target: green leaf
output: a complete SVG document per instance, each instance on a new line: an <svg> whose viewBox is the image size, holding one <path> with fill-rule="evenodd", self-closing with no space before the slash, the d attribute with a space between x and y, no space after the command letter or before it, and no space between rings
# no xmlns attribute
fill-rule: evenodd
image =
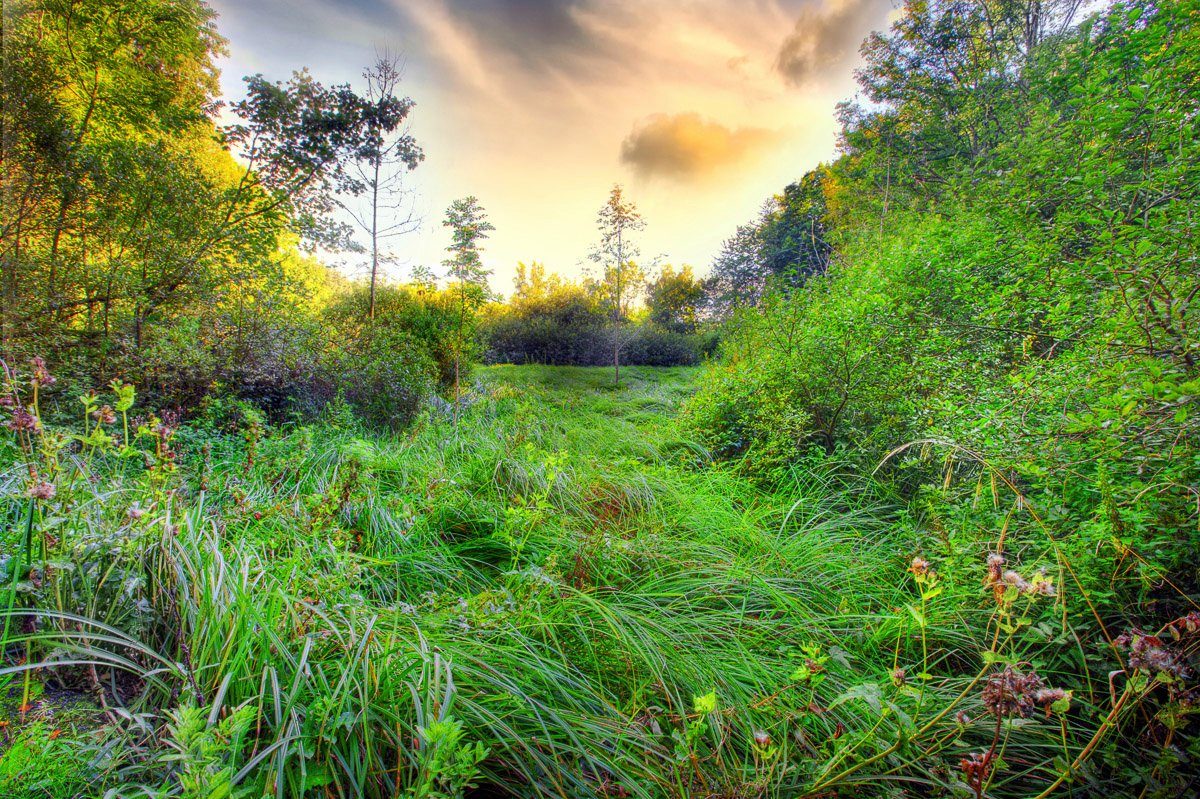
<svg viewBox="0 0 1200 799"><path fill-rule="evenodd" d="M717 705L717 699L716 692L713 691L701 696L694 696L694 712L702 715L706 715L715 712Z"/></svg>

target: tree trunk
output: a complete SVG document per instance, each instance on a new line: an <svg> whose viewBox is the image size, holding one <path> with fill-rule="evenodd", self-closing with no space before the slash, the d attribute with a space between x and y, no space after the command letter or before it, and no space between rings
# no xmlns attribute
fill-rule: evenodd
<svg viewBox="0 0 1200 799"><path fill-rule="evenodd" d="M453 420L455 428L457 428L459 419L460 399L460 354L456 353L455 360L454 396Z"/></svg>
<svg viewBox="0 0 1200 799"><path fill-rule="evenodd" d="M614 385L619 388L619 364L620 342L620 322L618 321L614 329Z"/></svg>
<svg viewBox="0 0 1200 799"><path fill-rule="evenodd" d="M379 261L378 240L378 226L379 180L381 164L381 160L377 158L374 164L374 180L372 186L372 222L371 226L372 260L370 279L368 317L373 320L375 315L377 274Z"/></svg>
<svg viewBox="0 0 1200 799"><path fill-rule="evenodd" d="M621 296L622 292L621 279L621 273L624 259L623 242L623 231L618 227L617 234L617 259L615 277L614 328L614 386L619 388L619 363L621 328Z"/></svg>

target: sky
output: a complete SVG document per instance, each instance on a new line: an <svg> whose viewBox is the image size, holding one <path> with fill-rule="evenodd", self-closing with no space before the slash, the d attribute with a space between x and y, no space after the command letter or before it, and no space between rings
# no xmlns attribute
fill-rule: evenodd
<svg viewBox="0 0 1200 799"><path fill-rule="evenodd" d="M766 199L835 152L835 104L854 95L859 43L872 30L885 29L895 9L891 0L322 0L210 0L230 52L220 63L226 100L242 97L242 76L259 73L277 81L306 66L320 82L362 85L361 72L384 50L404 59L402 91L416 102L410 125L427 158L407 179L419 225L391 244L397 258L388 276L403 281L413 265L440 266L450 236L441 223L445 209L457 197L476 195L495 226L483 255L495 289L508 293L518 262L542 261L550 271L576 277L592 267L587 256L597 238L596 217L613 183L620 183L642 212L647 227L638 239L643 263L691 264L702 275L735 227L752 219ZM349 274L363 269L353 256L335 258Z"/></svg>

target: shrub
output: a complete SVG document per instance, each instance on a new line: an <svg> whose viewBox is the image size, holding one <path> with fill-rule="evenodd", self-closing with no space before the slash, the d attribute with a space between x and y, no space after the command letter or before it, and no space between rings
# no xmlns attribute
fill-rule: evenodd
<svg viewBox="0 0 1200 799"><path fill-rule="evenodd" d="M435 294L406 287L381 287L377 289L375 318L368 319L365 290L359 287L339 298L325 313L329 338L321 369L322 388L317 396L326 403L340 395L369 423L396 429L406 424L416 415L425 399L453 381L453 356L447 340L448 312Z"/></svg>
<svg viewBox="0 0 1200 799"><path fill-rule="evenodd" d="M487 363L498 363L596 366L611 365L616 335L622 340L622 363L630 365L674 366L698 364L716 346L710 335L703 337L695 334L694 306L686 311L677 306L687 305L688 297L678 298L679 291L667 292L674 301L670 308L654 307L645 321L630 321L616 328L596 286L566 281L556 275L547 275L543 267L535 263L530 269L520 264L516 292L508 304L491 306L480 331ZM686 270L678 275L672 272L667 276L677 282L679 278L694 291L698 285ZM652 321L657 312L664 324ZM659 298L658 306L667 306L666 300ZM679 318L687 318L688 324L680 323Z"/></svg>
<svg viewBox="0 0 1200 799"><path fill-rule="evenodd" d="M621 359L623 364L645 366L673 366L696 365L702 361L702 340L696 335L674 331L646 322L621 330L620 335L627 340L622 348ZM611 352L613 330L609 327L601 344L600 353ZM592 365L603 365L610 361L612 357L599 359Z"/></svg>

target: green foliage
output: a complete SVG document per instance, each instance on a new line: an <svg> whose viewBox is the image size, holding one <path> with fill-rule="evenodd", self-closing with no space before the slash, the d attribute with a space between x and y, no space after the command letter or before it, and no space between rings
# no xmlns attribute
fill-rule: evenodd
<svg viewBox="0 0 1200 799"><path fill-rule="evenodd" d="M769 367L736 371L727 367L712 367L706 387L688 404L682 417L702 438L714 457L725 459L739 458L749 473L764 476L778 473L794 461L803 441L811 433L810 420L796 386L785 366L772 363Z"/></svg>
<svg viewBox="0 0 1200 799"><path fill-rule="evenodd" d="M798 294L775 295L731 323L726 345L728 366L697 401L698 431L729 455L776 433L772 404L793 406L808 417L790 457L800 458L810 443L849 448L867 464L916 437L955 442L1031 487L1057 485L1050 507L1068 499L1075 522L1092 517L1101 482L1121 486L1119 505L1140 522L1143 535L1157 536L1189 515L1175 487L1191 483L1191 458L1178 447L1192 438L1189 388L1196 376L1187 302L1195 283L1191 203L1196 189L1179 172L1196 157L1196 120L1184 121L1195 50L1181 20L1195 11L1187 3L1156 10L1122 6L1068 34L1045 35L1058 7L1025 36L1009 35L1029 21L1013 15L987 20L1003 43L982 54L957 49L966 32L984 26L984 8L969 4L953 15L937 4L913 5L888 37L873 38L863 79L884 109L847 117L847 154L826 169L839 266ZM958 87L965 76L945 67L959 59L976 71L1012 62L1016 78L989 78L986 91ZM884 172L895 195L922 199L905 212L879 204ZM768 375L784 375L783 384L755 393ZM946 139L971 147L946 158ZM993 116L998 128L980 127L975 113ZM935 157L940 180L929 183ZM917 124L936 113L941 122Z"/></svg>
<svg viewBox="0 0 1200 799"><path fill-rule="evenodd" d="M417 799L461 799L465 790L476 787L479 764L487 757L488 749L482 743L464 744L464 731L462 723L450 717L418 729L422 747L418 769L420 773L416 783L411 789L411 795Z"/></svg>
<svg viewBox="0 0 1200 799"><path fill-rule="evenodd" d="M1134 725L1144 709L1187 733L1187 683L1166 670L1195 640L1186 618L1173 626L1181 642L1150 658L1152 635L1133 639L1128 686L1110 648L1073 639L1090 619L1089 596L1014 524L994 581L979 549L947 545L927 530L940 497L929 495L929 516L916 520L889 489L814 461L768 493L707 459L707 451L670 424L675 409L698 389L699 371L629 368L618 391L602 370L500 366L483 371L484 393L461 415L456 435L448 420L431 419L401 439L331 426L228 431L199 428L134 441L140 457L123 459L117 442L57 462L52 492L40 492L29 517L28 466L67 431L45 425L12 460L4 495L6 519L33 519L28 561L6 564L6 652L27 654L0 667L0 677L36 684L49 676L131 714L129 724L96 717L94 735L107 741L89 784L114 797L329 792L377 796L460 796L477 789L580 796L606 791L649 797L862 791L897 775L930 791L959 791L958 763L994 740L985 691L1013 663L1052 690L1029 716L1004 721L1005 760L1035 763L1030 772L997 769L992 795L1028 796L1073 767L1079 791L1142 767L1128 733L1111 736L1108 672L1114 672L1121 725ZM4 529L6 550L26 531ZM1103 756L1088 757L1092 740L1104 742ZM1177 779L1151 764L1153 779Z"/></svg>
<svg viewBox="0 0 1200 799"><path fill-rule="evenodd" d="M11 799L71 799L84 794L89 783L88 758L77 742L61 737L62 729L52 729L42 723L31 723L14 736L6 732L3 748L0 752L0 794Z"/></svg>
<svg viewBox="0 0 1200 799"><path fill-rule="evenodd" d="M459 351L455 342L456 306L448 297L406 287L380 286L372 296L365 286L338 297L326 310L327 354L321 367L323 384L315 399L326 403L341 395L369 423L398 430L412 420L433 393L453 386ZM367 312L372 298L376 307L373 319Z"/></svg>
<svg viewBox="0 0 1200 799"><path fill-rule="evenodd" d="M661 300L651 298L648 319L616 329L611 323L611 308L606 305L607 287L592 281L577 283L546 272L544 266L535 262L530 267L519 263L515 292L508 302L488 307L480 332L486 360L493 363L534 363L558 365L599 365L612 362L613 352L619 345L622 361L631 365L673 366L697 364L715 348L714 335L696 335L696 303L700 285L688 272L665 269L656 290ZM657 320L667 320L665 327Z"/></svg>
<svg viewBox="0 0 1200 799"><path fill-rule="evenodd" d="M165 750L161 758L171 775L167 780L168 784L158 795L164 798L177 796L181 799L234 799L253 795L249 787L235 788L235 770L242 759L241 754L249 742L247 737L255 715L253 707L241 706L219 721L205 708L185 705L169 712L169 718L162 743Z"/></svg>
<svg viewBox="0 0 1200 799"><path fill-rule="evenodd" d="M691 268L684 265L678 272L668 264L662 268L658 275L647 287L646 304L650 321L666 330L679 333L695 333L699 325L699 314L704 292L702 283L693 276Z"/></svg>

